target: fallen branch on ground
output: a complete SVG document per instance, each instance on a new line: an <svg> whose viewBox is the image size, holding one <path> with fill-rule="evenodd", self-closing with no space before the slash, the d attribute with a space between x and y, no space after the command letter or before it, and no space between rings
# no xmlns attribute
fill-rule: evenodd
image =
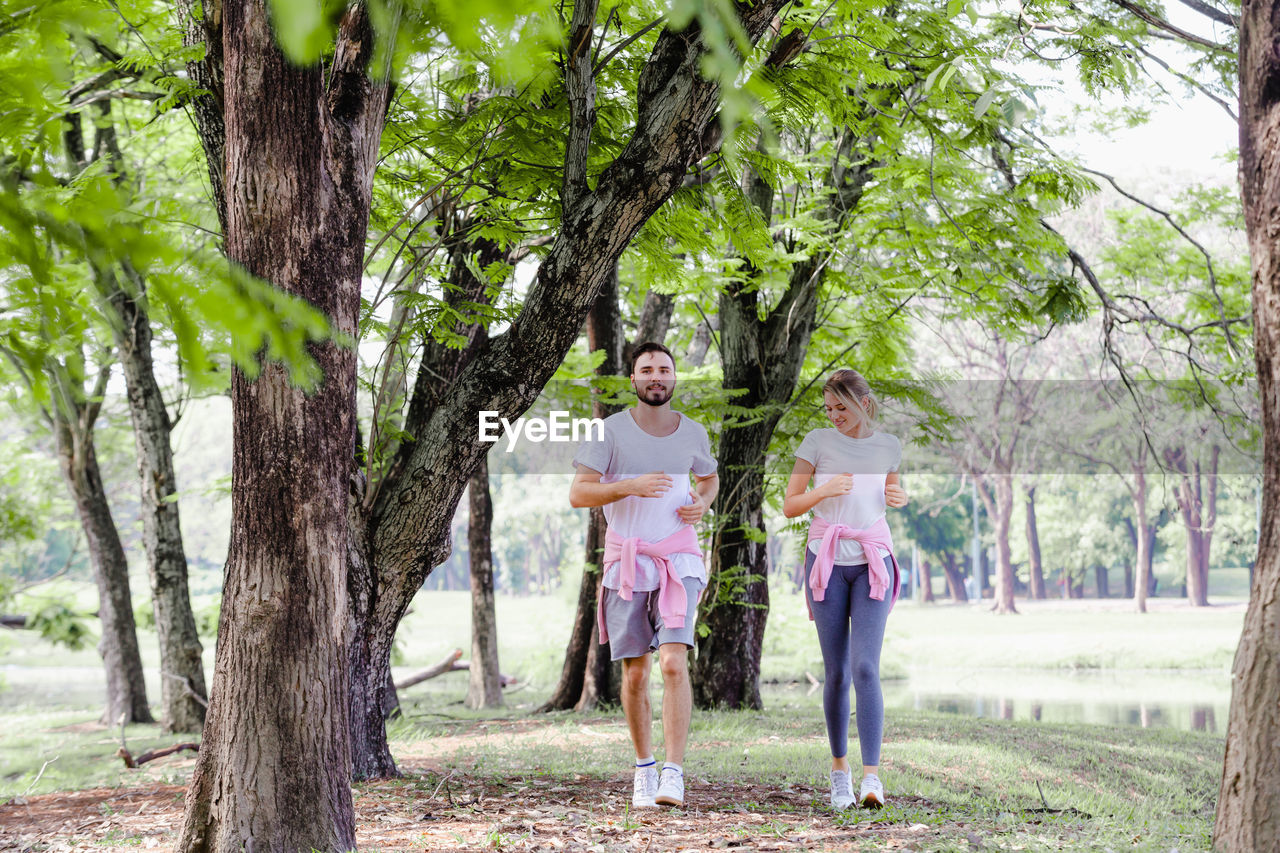
<svg viewBox="0 0 1280 853"><path fill-rule="evenodd" d="M458 671L470 671L470 661L460 660L462 653L462 649L455 649L439 662L394 684L396 690L402 690L443 674L447 672ZM499 685L504 688L519 682L515 677L499 674Z"/></svg>
<svg viewBox="0 0 1280 853"><path fill-rule="evenodd" d="M185 750L190 750L198 753L199 743L187 742L155 750L148 750L135 758L127 748L123 746L117 751L117 755L122 758L127 768L135 769L144 764L153 760Z"/></svg>

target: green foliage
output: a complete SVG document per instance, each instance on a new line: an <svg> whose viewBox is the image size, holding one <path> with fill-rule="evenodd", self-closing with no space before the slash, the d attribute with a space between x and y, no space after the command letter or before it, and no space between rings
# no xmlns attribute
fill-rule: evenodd
<svg viewBox="0 0 1280 853"><path fill-rule="evenodd" d="M55 601L46 604L30 615L25 628L38 632L42 639L73 651L87 647L92 639L83 614L77 612L63 602Z"/></svg>
<svg viewBox="0 0 1280 853"><path fill-rule="evenodd" d="M109 9L87 0L50 4L36 16L18 14L11 29L0 32L0 75L22 83L0 95L0 148L11 153L0 159L0 290L8 309L0 323L0 341L13 361L20 362L38 402L49 404L46 370L91 333L105 348L118 321L108 301L121 289L148 309L153 319L176 340L185 379L206 389L223 387L228 359L253 374L263 357L287 363L300 384L315 380L306 344L328 338L326 321L307 305L229 268L207 230L217 222L203 198L203 163L186 153L197 147L185 113L172 108L191 93L190 84L165 70L182 64L191 51L160 8L144 0Z"/></svg>

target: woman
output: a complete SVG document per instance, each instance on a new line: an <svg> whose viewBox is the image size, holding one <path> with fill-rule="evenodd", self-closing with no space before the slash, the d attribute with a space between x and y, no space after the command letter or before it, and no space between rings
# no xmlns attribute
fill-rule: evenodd
<svg viewBox="0 0 1280 853"><path fill-rule="evenodd" d="M801 442L787 487L783 510L788 519L813 510L806 551L806 594L825 664L824 711L832 757L831 805L841 810L856 803L867 808L880 808L886 800L878 775L884 716L879 674L879 660L887 617L899 590L898 570L884 508L905 506L908 498L898 479L902 445L897 437L874 429L878 405L865 378L852 369L841 369L831 375L823 388L825 411L834 428L813 430ZM862 779L857 799L853 796L851 768L847 756L850 685L856 696L857 724L862 763Z"/></svg>

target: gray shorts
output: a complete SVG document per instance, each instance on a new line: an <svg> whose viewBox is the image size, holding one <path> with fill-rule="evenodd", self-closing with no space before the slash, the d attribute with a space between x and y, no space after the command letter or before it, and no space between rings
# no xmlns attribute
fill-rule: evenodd
<svg viewBox="0 0 1280 853"><path fill-rule="evenodd" d="M616 589L603 588L603 612L609 639L611 659L638 658L666 643L681 643L691 649L694 645L694 629L699 595L706 583L695 577L682 578L687 597L687 610L684 628L669 628L663 625L658 606L659 591L634 592L631 601L623 600Z"/></svg>

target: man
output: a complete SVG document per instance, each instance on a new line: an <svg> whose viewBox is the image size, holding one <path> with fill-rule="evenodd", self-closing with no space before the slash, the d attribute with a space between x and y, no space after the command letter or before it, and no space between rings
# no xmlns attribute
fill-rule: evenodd
<svg viewBox="0 0 1280 853"><path fill-rule="evenodd" d="M622 660L622 702L636 754L633 806L682 805L684 796L683 763L692 707L686 652L694 646L694 623L698 598L706 583L706 570L693 528L715 497L719 481L705 428L670 407L676 380L674 358L666 347L650 341L635 348L630 376L638 404L604 420L604 440L585 443L575 457L576 475L569 494L573 507L602 507L608 526L598 620L601 643L610 642L612 660ZM648 691L651 651L657 649L664 684L663 725L666 760L659 775L652 751L652 714ZM691 473L696 485L689 489Z"/></svg>

